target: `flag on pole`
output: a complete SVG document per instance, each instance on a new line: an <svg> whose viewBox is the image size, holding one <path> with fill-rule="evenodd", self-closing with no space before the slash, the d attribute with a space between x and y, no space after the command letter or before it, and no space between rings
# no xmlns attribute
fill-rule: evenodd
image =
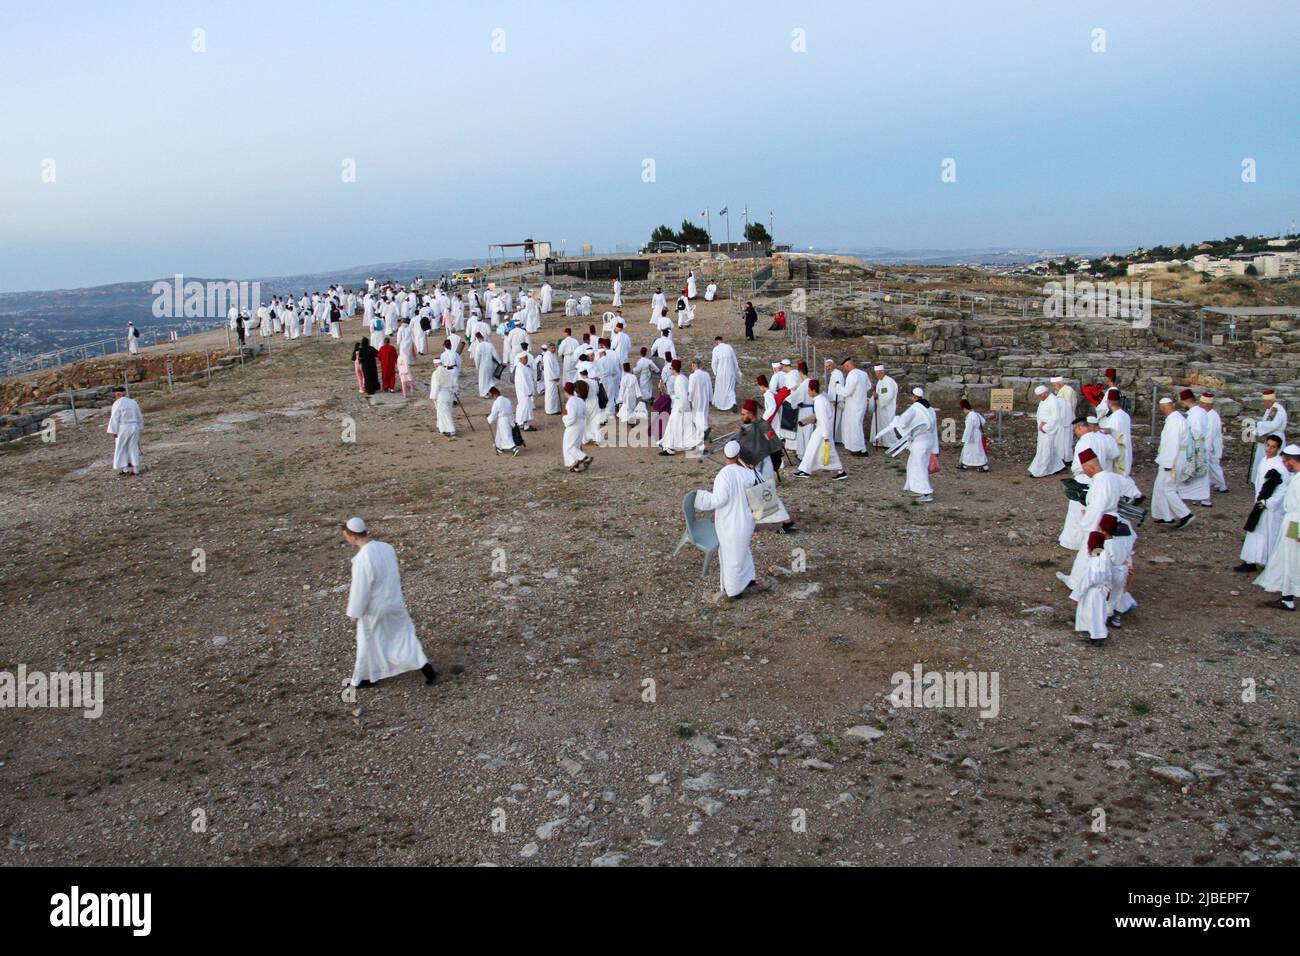
<svg viewBox="0 0 1300 956"><path fill-rule="evenodd" d="M725 205L719 212L719 216L726 216L728 213L728 209Z"/></svg>
<svg viewBox="0 0 1300 956"><path fill-rule="evenodd" d="M709 211L707 207L702 211L701 216L707 218L708 218L709 214Z"/></svg>

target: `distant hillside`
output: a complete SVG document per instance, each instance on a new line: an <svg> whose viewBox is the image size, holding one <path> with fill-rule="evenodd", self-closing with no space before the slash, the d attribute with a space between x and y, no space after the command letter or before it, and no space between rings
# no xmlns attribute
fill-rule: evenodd
<svg viewBox="0 0 1300 956"><path fill-rule="evenodd" d="M128 321L135 323L149 339L153 331L191 333L213 327L220 319L157 318L153 315L154 283L160 281L172 282L172 276L78 289L0 293L0 365L25 355L72 347L123 334ZM336 282L353 288L362 286L367 278L404 283L419 275L431 279L477 261L465 259L434 259L372 264L299 275L247 279L261 283L262 298L316 291ZM240 281L187 275L185 281Z"/></svg>
<svg viewBox="0 0 1300 956"><path fill-rule="evenodd" d="M969 249L920 249L902 250L885 247L866 248L842 250L869 263L888 265L1013 265L1033 262L1065 255L1085 256L1106 252L1104 248L1072 247L1067 249L995 248Z"/></svg>

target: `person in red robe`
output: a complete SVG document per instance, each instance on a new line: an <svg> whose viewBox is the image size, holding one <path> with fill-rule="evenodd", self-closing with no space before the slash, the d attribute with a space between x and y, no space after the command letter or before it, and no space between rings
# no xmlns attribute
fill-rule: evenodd
<svg viewBox="0 0 1300 956"><path fill-rule="evenodd" d="M383 344L378 351L378 357L381 369L382 387L383 391L388 392L395 391L398 350L392 345L390 337L386 337Z"/></svg>

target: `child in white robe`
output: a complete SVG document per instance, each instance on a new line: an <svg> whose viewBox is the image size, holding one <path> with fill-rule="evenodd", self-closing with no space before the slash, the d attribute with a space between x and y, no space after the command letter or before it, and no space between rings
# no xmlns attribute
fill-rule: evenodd
<svg viewBox="0 0 1300 956"><path fill-rule="evenodd" d="M489 396L494 400L487 419L489 425L494 425L494 448L498 455L508 452L518 456L520 449L513 439L513 430L515 423L512 406L508 398L501 394L496 385L489 388Z"/></svg>
<svg viewBox="0 0 1300 956"><path fill-rule="evenodd" d="M1105 550L1105 535L1099 531L1090 532L1087 544L1088 556L1087 563L1071 595L1071 599L1077 602L1075 624L1075 631L1087 633L1089 642L1097 646L1108 638L1106 614L1107 606L1113 581L1113 573L1110 560Z"/></svg>
<svg viewBox="0 0 1300 956"><path fill-rule="evenodd" d="M974 411L968 399L961 399L960 406L965 412L965 420L959 469L977 468L982 472L989 472L987 453L985 449L985 417Z"/></svg>

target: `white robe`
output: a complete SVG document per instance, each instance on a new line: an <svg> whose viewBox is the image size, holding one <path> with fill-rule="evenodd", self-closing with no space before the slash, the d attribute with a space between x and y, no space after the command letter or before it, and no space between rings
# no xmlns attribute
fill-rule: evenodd
<svg viewBox="0 0 1300 956"><path fill-rule="evenodd" d="M870 381L863 369L855 368L845 376L842 397L841 428L845 450L852 452L862 452L867 450L867 440L864 431L864 422L867 414L870 388ZM893 406L892 401L887 409L893 418Z"/></svg>
<svg viewBox="0 0 1300 956"><path fill-rule="evenodd" d="M1227 491L1226 479L1222 465L1222 458L1224 447L1222 419L1218 412L1212 408L1207 410L1207 421L1206 450L1208 466L1208 478L1213 489L1222 493Z"/></svg>
<svg viewBox="0 0 1300 956"><path fill-rule="evenodd" d="M756 578L750 544L755 524L748 501L747 488L757 483L755 472L736 464L728 464L721 469L715 479L712 491L696 491L695 506L698 511L714 511L714 523L719 543L718 556L721 588L730 598L739 594Z"/></svg>
<svg viewBox="0 0 1300 956"><path fill-rule="evenodd" d="M623 306L622 289L622 282L616 279L613 283L613 287L612 306L616 308Z"/></svg>
<svg viewBox="0 0 1300 956"><path fill-rule="evenodd" d="M844 418L844 401L845 379L844 373L838 368L834 368L829 375L823 377L822 384L823 392L831 403L834 414L834 438L837 444L843 444Z"/></svg>
<svg viewBox="0 0 1300 956"><path fill-rule="evenodd" d="M984 467L989 463L983 443L985 420L983 416L974 410L969 410L966 415L965 419L960 460L960 464L970 467Z"/></svg>
<svg viewBox="0 0 1300 956"><path fill-rule="evenodd" d="M875 428L883 428L884 424L894 420L896 413L898 390L897 382L890 376L886 375L877 380L875 387L876 405ZM889 444L878 437L874 444ZM856 450L850 446L846 445L851 450Z"/></svg>
<svg viewBox="0 0 1300 956"><path fill-rule="evenodd" d="M843 470L834 441L834 411L829 399L824 395L819 394L813 401L813 408L816 419L816 424L807 443L800 467L803 472L810 474L822 469L830 470L837 473ZM829 447L829 461L825 451Z"/></svg>
<svg viewBox="0 0 1300 956"><path fill-rule="evenodd" d="M495 362L499 362L500 358L494 346L486 340L477 340L470 348L470 355L476 365L478 393L480 397L486 398L494 380L494 374Z"/></svg>
<svg viewBox="0 0 1300 956"><path fill-rule="evenodd" d="M701 368L692 371L688 378L688 386L692 411L696 426L702 435L710 428L709 419L709 410L712 399L713 389L709 374Z"/></svg>
<svg viewBox="0 0 1300 956"><path fill-rule="evenodd" d="M1104 549L1099 549L1097 553L1089 556L1080 576L1079 584L1071 591L1071 598L1077 602L1075 624L1075 631L1088 633L1091 640L1105 640L1108 635L1106 621L1107 606L1114 577L1110 561Z"/></svg>
<svg viewBox="0 0 1300 956"><path fill-rule="evenodd" d="M564 427L562 443L563 460L566 467L571 467L581 461L586 457L582 450L582 445L585 437L587 414L584 401L576 395L570 395L567 399L562 420Z"/></svg>
<svg viewBox="0 0 1300 956"><path fill-rule="evenodd" d="M393 548L385 542L371 540L359 550L352 560L352 576L346 615L357 620L357 654L352 683L355 687L363 681L377 681L412 670L420 670L428 661L418 639L402 595L397 557Z"/></svg>
<svg viewBox="0 0 1300 956"><path fill-rule="evenodd" d="M1199 453L1206 466L1206 471L1198 476L1190 475L1194 463L1189 462L1187 468L1189 473L1179 482L1178 495L1185 500L1198 501L1210 500L1211 494L1208 461L1209 418L1206 409L1198 403L1184 412L1188 428L1188 441Z"/></svg>
<svg viewBox="0 0 1300 956"><path fill-rule="evenodd" d="M916 434L908 447L908 457L904 490L918 496L930 496L933 492L929 474L930 457L938 451L935 416L933 410L915 401L908 410L893 420L892 425L901 437L919 425L924 425Z"/></svg>
<svg viewBox="0 0 1300 956"><path fill-rule="evenodd" d="M1114 439L1119 449L1119 455L1112 464L1111 470L1120 475L1132 477L1133 445L1131 417L1121 408L1100 419L1100 427Z"/></svg>
<svg viewBox="0 0 1300 956"><path fill-rule="evenodd" d="M514 376L517 410L516 421L521 427L530 424L534 417L534 396L537 389L535 369L529 364L516 363L515 367Z"/></svg>
<svg viewBox="0 0 1300 956"><path fill-rule="evenodd" d="M645 403L640 399L638 383L636 377L630 372L624 372L620 386L620 398L618 418L626 424L643 420L648 417Z"/></svg>
<svg viewBox="0 0 1300 956"><path fill-rule="evenodd" d="M1151 517L1157 521L1167 521L1178 520L1190 513L1177 492L1179 478L1186 466L1187 424L1181 412L1174 411L1165 418L1156 459L1157 473L1151 496Z"/></svg>
<svg viewBox="0 0 1300 956"><path fill-rule="evenodd" d="M1283 513L1282 526L1276 544L1263 572L1253 582L1266 591L1283 595L1300 596L1300 541L1288 536L1287 531L1294 526L1300 529L1300 479L1292 472L1282 504Z"/></svg>
<svg viewBox="0 0 1300 956"><path fill-rule="evenodd" d="M688 299L692 299L696 297L697 293L697 282L693 273L689 273L686 284L686 295Z"/></svg>
<svg viewBox="0 0 1300 956"><path fill-rule="evenodd" d="M672 403L670 415L662 437L658 444L663 450L678 451L696 448L703 442L703 435L691 410L688 379L685 374L675 374L670 384Z"/></svg>
<svg viewBox="0 0 1300 956"><path fill-rule="evenodd" d="M714 378L712 405L722 411L729 411L736 406L736 395L735 390L739 372L737 356L733 347L724 342L716 344L712 352L711 365Z"/></svg>
<svg viewBox="0 0 1300 956"><path fill-rule="evenodd" d="M1040 401L1036 413L1037 437L1036 454L1028 469L1029 473L1035 477L1043 477L1054 474L1064 468L1068 452L1064 456L1060 451L1060 435L1063 429L1069 433L1070 423L1062 421L1064 404L1055 396L1049 394Z"/></svg>
<svg viewBox="0 0 1300 956"><path fill-rule="evenodd" d="M1274 490L1270 497L1266 499L1255 530L1246 532L1239 560L1251 564L1266 565L1280 537L1284 512L1282 507L1288 488L1288 479L1294 480L1286 470L1280 454L1265 460L1264 464L1257 470L1254 485L1256 502L1262 490L1264 480L1269 473L1275 471L1280 474L1283 480Z"/></svg>
<svg viewBox="0 0 1300 956"><path fill-rule="evenodd" d="M713 301L716 295L717 287L715 283L709 283L706 288L704 297L705 301Z"/></svg>
<svg viewBox="0 0 1300 956"><path fill-rule="evenodd" d="M494 401L487 419L488 423L495 426L494 437L495 447L502 450L512 450L515 446L512 429L514 425L513 409L509 399L500 394Z"/></svg>
<svg viewBox="0 0 1300 956"><path fill-rule="evenodd" d="M561 379L562 373L559 357L555 352L548 349L541 357L544 392L544 408L546 414L559 414L561 410Z"/></svg>
<svg viewBox="0 0 1300 956"><path fill-rule="evenodd" d="M553 290L549 283L544 283L541 287L541 294L540 311L543 313L548 313L552 311L553 305Z"/></svg>
<svg viewBox="0 0 1300 956"><path fill-rule="evenodd" d="M454 435L456 431L454 417L455 379L450 370L440 365L432 374L430 384L430 398L435 403L438 431L445 435Z"/></svg>
<svg viewBox="0 0 1300 956"><path fill-rule="evenodd" d="M1277 401L1255 422L1255 435L1257 443L1255 447L1250 474L1252 483L1256 472L1265 457L1264 442L1268 435L1276 435L1281 438L1284 448L1286 444L1285 436L1288 422L1287 410Z"/></svg>
<svg viewBox="0 0 1300 956"><path fill-rule="evenodd" d="M133 399L124 395L113 402L106 431L116 437L113 456L113 467L116 472L130 469L138 473L140 466L140 448L139 441L143 426L143 416L139 404Z"/></svg>

